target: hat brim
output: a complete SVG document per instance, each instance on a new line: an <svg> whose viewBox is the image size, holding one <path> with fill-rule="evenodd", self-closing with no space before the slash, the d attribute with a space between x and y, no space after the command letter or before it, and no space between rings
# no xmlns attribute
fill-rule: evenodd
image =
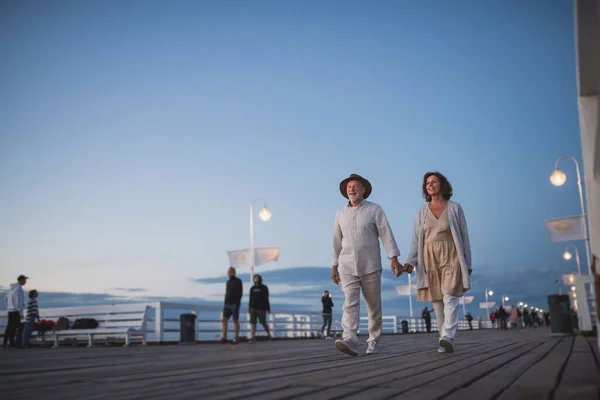
<svg viewBox="0 0 600 400"><path fill-rule="evenodd" d="M347 192L347 186L348 182L355 180L360 182L365 188L365 192L363 198L366 199L369 197L372 191L372 186L370 182L366 179L362 177L352 176L347 178L340 182L340 191L343 196L347 199L349 199Z"/></svg>

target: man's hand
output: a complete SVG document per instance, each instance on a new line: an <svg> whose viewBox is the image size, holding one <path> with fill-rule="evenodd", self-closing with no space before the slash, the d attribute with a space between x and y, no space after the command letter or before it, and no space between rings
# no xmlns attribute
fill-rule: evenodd
<svg viewBox="0 0 600 400"><path fill-rule="evenodd" d="M332 273L331 278L334 284L339 285L340 279L339 273L338 270L338 266L332 266Z"/></svg>
<svg viewBox="0 0 600 400"><path fill-rule="evenodd" d="M397 277L398 277L402 274L403 270L403 268L401 264L398 261L397 257L393 257L391 261L391 270L393 274Z"/></svg>
<svg viewBox="0 0 600 400"><path fill-rule="evenodd" d="M405 263L404 268L403 268L405 272L408 272L406 273L411 274L414 269L414 267L408 263Z"/></svg>

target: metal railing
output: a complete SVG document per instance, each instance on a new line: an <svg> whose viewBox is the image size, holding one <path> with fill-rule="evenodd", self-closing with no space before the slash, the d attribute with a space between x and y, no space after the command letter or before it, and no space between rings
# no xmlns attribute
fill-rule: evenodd
<svg viewBox="0 0 600 400"><path fill-rule="evenodd" d="M180 337L180 315L190 313L196 315L195 336L198 341L208 341L220 339L221 333L221 315L222 307L218 306L165 302L146 303L150 310L146 319L147 325L147 343L178 342ZM267 322L272 333L278 338L307 338L321 336L322 314L313 312L306 312L295 310L279 310L269 315ZM427 332L424 319L384 315L382 328L383 334L403 334L403 321L409 333ZM95 307L91 306L46 309L53 315L60 315L60 310L64 310L65 315L79 315L94 314ZM250 330L249 315L245 313L240 313L240 321L241 336L249 336ZM341 335L340 315L334 315L331 331L333 335ZM481 329L492 328L490 321L472 321L473 329ZM368 330L368 321L366 317L361 317L359 325L359 334L366 334ZM7 317L7 311L0 311L0 336L4 333ZM468 322L460 319L458 330L469 330ZM438 331L437 321L432 319L431 331ZM262 328L259 324L256 332L261 336ZM45 309L39 309L42 319L45 313ZM233 325L229 323L229 331L233 332ZM107 306L97 306L103 310L107 310Z"/></svg>

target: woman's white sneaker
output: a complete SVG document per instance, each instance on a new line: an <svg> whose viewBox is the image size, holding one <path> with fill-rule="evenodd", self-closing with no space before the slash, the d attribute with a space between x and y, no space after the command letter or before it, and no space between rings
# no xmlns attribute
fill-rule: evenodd
<svg viewBox="0 0 600 400"><path fill-rule="evenodd" d="M446 353L452 353L454 352L453 343L453 339L447 336L445 336L441 338L439 342L440 346L444 348Z"/></svg>

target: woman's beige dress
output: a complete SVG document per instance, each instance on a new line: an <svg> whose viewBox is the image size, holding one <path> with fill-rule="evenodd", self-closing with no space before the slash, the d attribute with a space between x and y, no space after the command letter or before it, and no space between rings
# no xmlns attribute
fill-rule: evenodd
<svg viewBox="0 0 600 400"><path fill-rule="evenodd" d="M462 277L459 258L448 222L448 208L447 206L437 220L428 207L424 223L424 250L423 257L428 283L428 288L420 289L417 292L417 301L423 301L430 302L443 300L443 295L463 296L463 292Z"/></svg>

